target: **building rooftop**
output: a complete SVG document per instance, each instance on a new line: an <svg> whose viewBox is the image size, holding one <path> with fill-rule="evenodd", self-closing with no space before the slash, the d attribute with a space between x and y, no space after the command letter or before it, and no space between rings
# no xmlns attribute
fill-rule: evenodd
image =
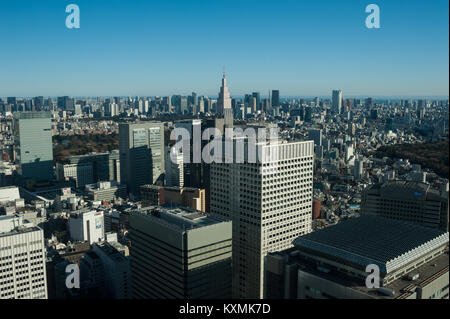
<svg viewBox="0 0 450 319"><path fill-rule="evenodd" d="M151 184L146 184L141 186L140 185L141 189L151 189L158 190L163 188L165 187L157 185Z"/></svg>
<svg viewBox="0 0 450 319"><path fill-rule="evenodd" d="M127 259L123 254L118 251L117 246L121 244L116 243L100 242L102 243L98 243L94 244L96 245L100 248L102 252L110 258L116 261L126 261Z"/></svg>
<svg viewBox="0 0 450 319"><path fill-rule="evenodd" d="M288 264L298 264L300 269L308 273L344 286L357 290L375 298L388 299L393 299L397 298L402 299L407 298L414 292L417 287L425 287L432 279L442 275L449 271L449 257L448 250L443 254L430 260L419 267L411 271L406 273L401 277L382 287L392 292L392 295L387 295L376 288L367 288L361 279L349 276L347 273L332 269L328 269L329 271L325 272L318 269L316 264L302 258L296 254L296 248L294 247L286 251L289 256L289 260ZM418 275L416 279L410 278L410 275ZM279 255L279 252L272 255Z"/></svg>
<svg viewBox="0 0 450 319"><path fill-rule="evenodd" d="M90 207L84 207L74 211L72 211L68 214L70 214L70 218L83 218L83 215L91 213L95 215L99 215L103 213L103 212Z"/></svg>
<svg viewBox="0 0 450 319"><path fill-rule="evenodd" d="M3 203L16 200L16 199L20 199L20 195L19 188L16 186L8 186L4 187L0 187L0 203Z"/></svg>
<svg viewBox="0 0 450 319"><path fill-rule="evenodd" d="M36 231L40 231L41 229L30 222L17 215L4 215L0 217L0 238L12 235L29 232Z"/></svg>
<svg viewBox="0 0 450 319"><path fill-rule="evenodd" d="M188 208L182 207L169 208L158 206L149 206L136 211L135 212L151 216L180 229L186 230L208 226L224 222L224 220L214 217L207 215L203 212Z"/></svg>
<svg viewBox="0 0 450 319"><path fill-rule="evenodd" d="M449 234L436 229L428 228L410 223L398 221L370 215L365 215L338 224L300 237L294 240L294 245L299 249L312 251L316 254L324 255L330 258L355 265L363 270L369 264L375 264L379 266L382 273L387 274L401 267L427 252L448 244Z"/></svg>
<svg viewBox="0 0 450 319"><path fill-rule="evenodd" d="M178 192L182 190L184 192L192 192L202 190L201 188L189 187L171 186L163 186L164 190L174 191Z"/></svg>
<svg viewBox="0 0 450 319"><path fill-rule="evenodd" d="M14 112L14 114L13 114L16 119L29 119L46 118L50 119L51 117L51 112L45 111L26 111L24 112Z"/></svg>
<svg viewBox="0 0 450 319"><path fill-rule="evenodd" d="M106 190L115 188L120 187L125 187L125 185L122 185L118 183L115 181L101 181L103 182L92 183L94 184L89 184L85 185L85 187L86 191L91 192L101 190Z"/></svg>
<svg viewBox="0 0 450 319"><path fill-rule="evenodd" d="M412 181L402 181L398 180L382 184L375 184L370 190L379 190L379 191L383 197L388 199L391 198L397 200L448 200L448 193L445 195L434 189L427 183Z"/></svg>
<svg viewBox="0 0 450 319"><path fill-rule="evenodd" d="M414 270L410 273L399 279L387 285L386 288L391 289L394 293L394 297L403 299L409 296L413 292L412 288L408 289L410 285L422 287L426 286L431 279L436 276L446 271L447 273L449 270L449 255L447 249L447 252L434 259L433 259ZM418 278L414 280L409 279L408 275L418 274ZM367 289L365 286L361 289ZM371 294L376 292L368 292Z"/></svg>

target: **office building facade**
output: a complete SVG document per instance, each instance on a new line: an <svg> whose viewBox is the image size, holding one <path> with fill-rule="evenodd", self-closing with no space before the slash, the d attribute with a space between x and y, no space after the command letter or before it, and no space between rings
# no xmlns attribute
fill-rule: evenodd
<svg viewBox="0 0 450 319"><path fill-rule="evenodd" d="M183 153L173 148L167 147L165 154L165 186L174 186L183 187L184 183L184 170Z"/></svg>
<svg viewBox="0 0 450 319"><path fill-rule="evenodd" d="M14 147L16 159L18 163L18 171L24 181L29 180L33 180L38 181L42 180L46 181L54 179L53 164L53 150L51 126L51 112L18 112L14 114L13 124L14 140Z"/></svg>
<svg viewBox="0 0 450 319"><path fill-rule="evenodd" d="M93 175L93 183L101 181L115 181L120 182L120 167L119 150L115 150L105 153L95 153L84 155L70 156L72 157L67 158L67 164L81 164L92 165Z"/></svg>
<svg viewBox="0 0 450 319"><path fill-rule="evenodd" d="M361 205L361 214L369 214L416 223L428 227L440 229L444 231L448 231L449 219L449 192L442 190L440 191L432 189L430 185L426 183L406 181L390 181L386 183L374 185L363 193Z"/></svg>
<svg viewBox="0 0 450 319"><path fill-rule="evenodd" d="M313 156L314 145L312 141L288 143L284 142L256 144L261 156L255 163L250 163L246 160L242 163L211 163L211 215L232 220L233 224L233 298L243 298L258 299L263 297L264 267L264 257L267 253L282 250L292 246L292 242L296 237L311 232L312 207Z"/></svg>
<svg viewBox="0 0 450 319"><path fill-rule="evenodd" d="M131 268L133 288L133 298L140 299L218 299L231 297L231 261L232 231L231 222L207 216L198 211L178 208L170 209L155 206L133 211L130 216L131 260Z"/></svg>
<svg viewBox="0 0 450 319"><path fill-rule="evenodd" d="M127 185L131 196L135 197L139 197L139 186L147 184L154 184L160 179L165 170L164 151L164 127L162 122L144 122L142 123L120 123L119 128L120 175L121 177L121 183Z"/></svg>
<svg viewBox="0 0 450 319"><path fill-rule="evenodd" d="M47 299L46 255L44 243L44 234L42 229L24 221L22 217L14 215L12 216L0 216L0 299Z"/></svg>
<svg viewBox="0 0 450 319"><path fill-rule="evenodd" d="M333 90L332 93L332 111L336 114L340 114L342 111L342 98L343 98L341 90Z"/></svg>
<svg viewBox="0 0 450 319"><path fill-rule="evenodd" d="M71 214L67 224L67 227L72 241L78 241L82 242L86 241L90 244L103 241L105 237L104 220L104 216L103 212L94 210L82 209L84 210L77 211Z"/></svg>
<svg viewBox="0 0 450 319"><path fill-rule="evenodd" d="M414 224L380 217L367 215L334 225L297 238L294 242L294 247L284 251L270 254L266 258L266 275L265 298L272 299L448 299L449 283L448 233ZM373 269L378 269L378 278L374 277Z"/></svg>
<svg viewBox="0 0 450 319"><path fill-rule="evenodd" d="M272 90L271 105L272 108L279 107L280 105L280 94L279 90Z"/></svg>

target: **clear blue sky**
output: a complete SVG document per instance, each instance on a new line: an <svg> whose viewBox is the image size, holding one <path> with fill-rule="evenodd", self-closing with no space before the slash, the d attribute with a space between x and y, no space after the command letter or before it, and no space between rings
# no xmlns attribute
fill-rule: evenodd
<svg viewBox="0 0 450 319"><path fill-rule="evenodd" d="M194 90L201 95L216 95L219 89L222 69L225 64L231 95L239 95L256 90L265 96L269 89L280 89L281 96L329 96L332 89L342 89L345 96L449 96L449 0L341 0L272 0L207 0L151 1L129 0L28 0L0 1L0 96L51 96L64 95L77 96L190 94ZM81 13L81 28L69 30L65 26L65 6L71 3L79 5ZM365 7L371 3L379 4L381 12L381 29L367 29Z"/></svg>

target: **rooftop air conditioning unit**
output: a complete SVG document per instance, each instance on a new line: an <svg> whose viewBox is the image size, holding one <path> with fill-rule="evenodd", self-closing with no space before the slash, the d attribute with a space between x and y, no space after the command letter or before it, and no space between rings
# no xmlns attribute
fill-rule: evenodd
<svg viewBox="0 0 450 319"><path fill-rule="evenodd" d="M408 279L411 281L413 281L419 279L420 276L419 273L412 273L408 275Z"/></svg>

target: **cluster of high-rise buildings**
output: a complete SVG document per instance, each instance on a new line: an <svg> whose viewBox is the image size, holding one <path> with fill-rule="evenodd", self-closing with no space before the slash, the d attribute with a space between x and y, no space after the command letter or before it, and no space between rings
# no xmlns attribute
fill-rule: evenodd
<svg viewBox="0 0 450 319"><path fill-rule="evenodd" d="M231 99L224 73L217 100L197 95L145 98L74 99L69 97L24 99L9 98L0 102L2 154L0 186L0 298L138 298L198 299L325 298L448 298L448 177L405 159L376 157L373 153L382 145L448 140L448 101L352 99L343 97L343 90L333 90L330 98L281 98L279 90L272 90L264 100L258 92ZM104 153L70 154L62 161L54 161L52 137L91 133L101 125L103 134L118 134L118 148ZM67 286L67 270L72 264L79 268L79 287ZM368 265L379 268L379 286L367 286ZM263 140L251 138L251 131L262 132ZM186 132L186 136L170 137L176 129ZM234 136L225 134L234 128ZM181 142L181 150L173 146Z"/></svg>

